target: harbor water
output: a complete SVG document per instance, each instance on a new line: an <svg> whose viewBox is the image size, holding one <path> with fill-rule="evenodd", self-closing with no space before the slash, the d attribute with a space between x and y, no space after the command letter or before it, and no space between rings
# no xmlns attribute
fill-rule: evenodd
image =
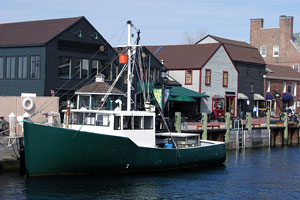
<svg viewBox="0 0 300 200"><path fill-rule="evenodd" d="M227 152L227 159L223 166L220 166L159 173L139 174L132 174L97 176L73 176L51 177L36 177L28 179L24 179L16 174L0 174L0 200L13 199L37 199L41 200L64 199L68 200L95 199L300 199L300 146L293 147L267 148L256 148L236 151L232 150Z"/></svg>

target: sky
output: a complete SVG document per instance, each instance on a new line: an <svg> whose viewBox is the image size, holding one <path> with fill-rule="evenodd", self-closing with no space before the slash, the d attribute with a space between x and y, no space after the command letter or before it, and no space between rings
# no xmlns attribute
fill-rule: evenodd
<svg viewBox="0 0 300 200"><path fill-rule="evenodd" d="M257 18L264 18L264 28L279 28L279 15L294 16L294 32L300 32L300 0L240 0L152 0L148 1L138 0L51 0L2 0L0 10L0 23L27 21L50 19L84 16L100 33L112 46L125 45L127 40L126 23L130 19L136 27L141 30L141 45L161 45L184 44L183 35L187 33L194 38L199 32L235 40L249 42L250 28L250 19Z"/></svg>

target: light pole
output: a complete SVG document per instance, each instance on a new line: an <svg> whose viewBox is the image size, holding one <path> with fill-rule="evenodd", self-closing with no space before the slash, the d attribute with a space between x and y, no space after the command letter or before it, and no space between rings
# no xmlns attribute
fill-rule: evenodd
<svg viewBox="0 0 300 200"><path fill-rule="evenodd" d="M168 71L167 67L164 66L164 65L160 67L161 76L162 82L162 113L164 117L164 102L165 86L165 82L168 80L167 75L167 71Z"/></svg>

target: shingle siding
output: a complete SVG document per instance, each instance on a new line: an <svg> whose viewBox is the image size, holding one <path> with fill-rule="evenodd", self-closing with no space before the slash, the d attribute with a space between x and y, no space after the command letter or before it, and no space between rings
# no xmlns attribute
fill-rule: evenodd
<svg viewBox="0 0 300 200"><path fill-rule="evenodd" d="M239 74L239 83L238 81L239 89L238 87L239 92L244 94L248 97L250 101L250 104L251 105L247 106L245 100L242 105L242 111L251 112L254 105L254 93L259 94L264 97L264 81L263 76L265 72L265 65L260 65L251 63L235 62L235 64L240 73ZM253 94L251 91L251 83L253 83L254 87L253 90Z"/></svg>
<svg viewBox="0 0 300 200"><path fill-rule="evenodd" d="M201 92L206 94L210 96L209 98L202 99L201 106L201 111L204 112L211 112L212 110L212 97L215 95L225 96L225 92L234 92L235 94L235 109L236 111L237 99L237 95L238 87L237 89L238 73L223 47L220 47L216 53L214 55L206 64L202 69L201 77ZM207 86L206 84L205 86L205 70L210 68L211 72L211 85ZM227 71L228 73L228 87L223 87L223 71Z"/></svg>

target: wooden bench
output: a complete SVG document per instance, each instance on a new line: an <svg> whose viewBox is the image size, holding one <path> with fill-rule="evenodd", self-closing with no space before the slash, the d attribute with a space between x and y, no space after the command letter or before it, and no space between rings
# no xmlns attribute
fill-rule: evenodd
<svg viewBox="0 0 300 200"><path fill-rule="evenodd" d="M252 127L261 127L261 124L259 123L252 123Z"/></svg>

